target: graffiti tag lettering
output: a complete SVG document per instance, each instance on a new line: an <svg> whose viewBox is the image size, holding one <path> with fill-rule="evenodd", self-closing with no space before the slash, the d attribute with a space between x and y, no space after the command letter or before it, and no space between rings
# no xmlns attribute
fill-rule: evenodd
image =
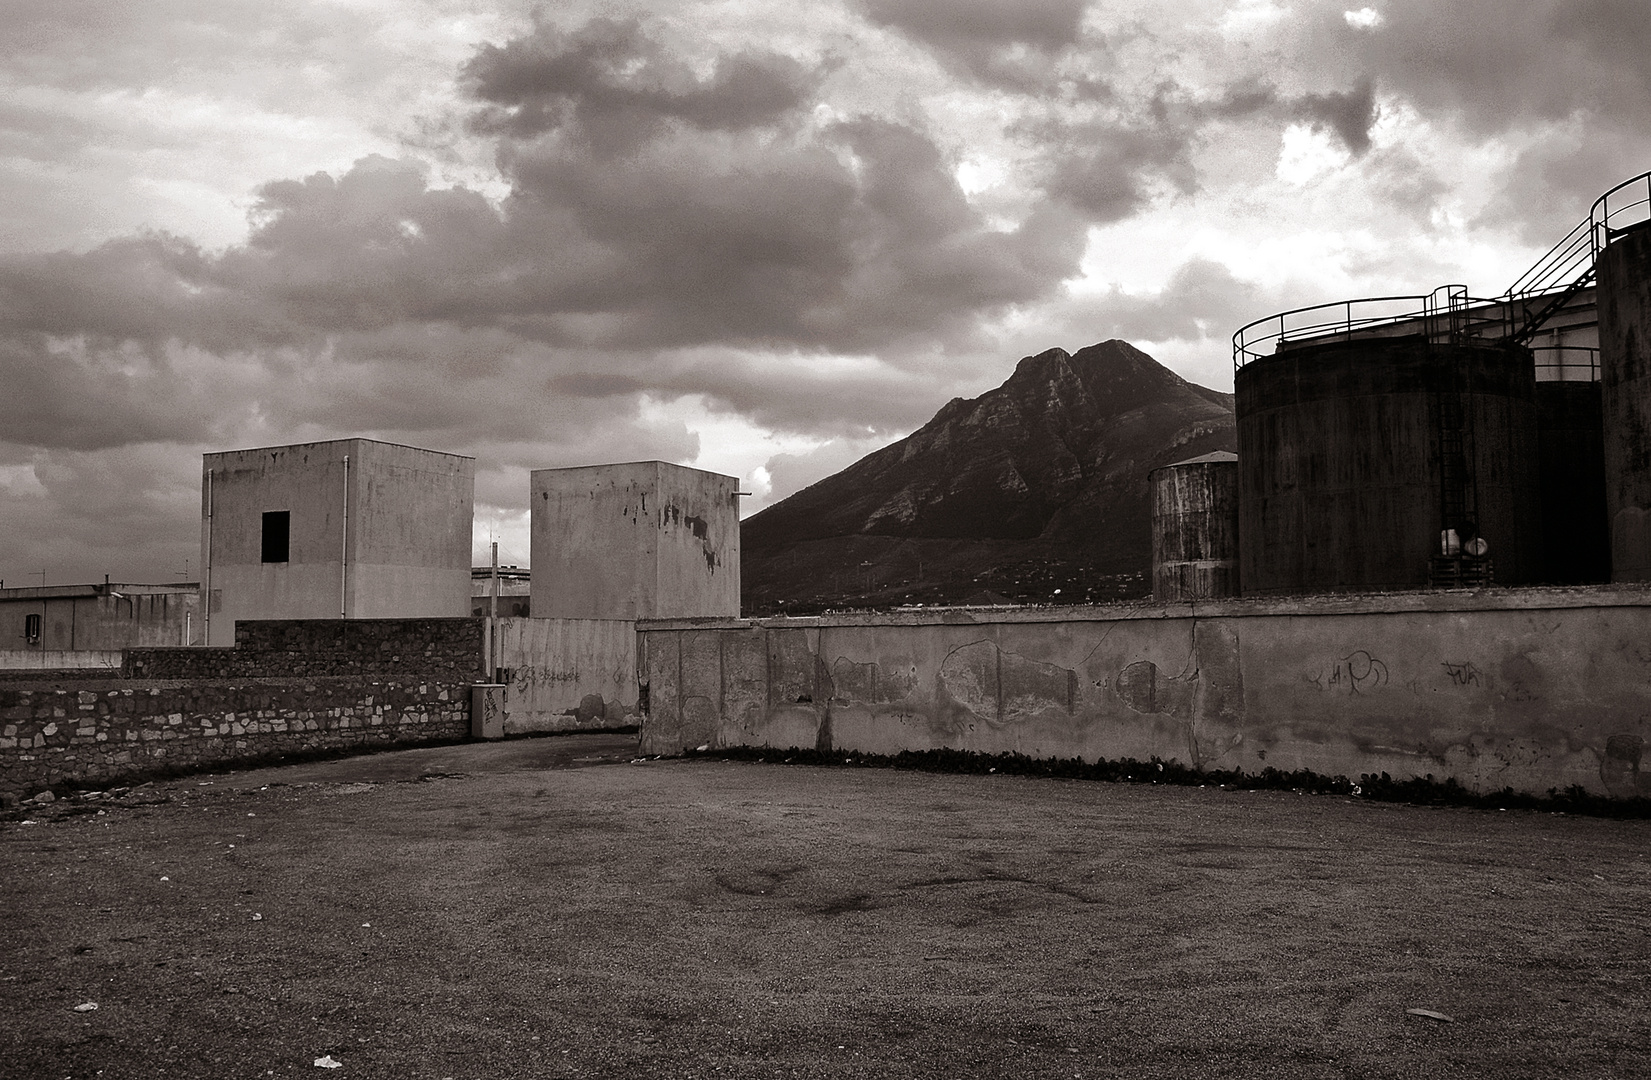
<svg viewBox="0 0 1651 1080"><path fill-rule="evenodd" d="M1363 650L1358 650L1337 661L1323 672L1303 675L1303 680L1310 683L1323 692L1336 691L1356 695L1369 692L1389 682L1389 672L1385 663Z"/></svg>
<svg viewBox="0 0 1651 1080"><path fill-rule="evenodd" d="M1481 674L1474 664L1466 661L1461 663L1441 662L1447 674L1456 686L1481 686Z"/></svg>

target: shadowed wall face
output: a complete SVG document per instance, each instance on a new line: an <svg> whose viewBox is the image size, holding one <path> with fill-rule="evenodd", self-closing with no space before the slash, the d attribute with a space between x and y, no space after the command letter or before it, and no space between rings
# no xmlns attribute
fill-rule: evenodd
<svg viewBox="0 0 1651 1080"><path fill-rule="evenodd" d="M1610 539L1606 497L1601 390L1599 382L1552 382L1536 383L1536 401L1538 412L1544 570L1541 581L1558 584L1602 583L1611 580Z"/></svg>
<svg viewBox="0 0 1651 1080"><path fill-rule="evenodd" d="M1431 346L1420 337L1296 346L1246 364L1235 376L1241 496L1240 575L1245 595L1415 588L1427 585L1431 558L1438 550L1448 469L1441 435L1454 412L1463 438L1455 470L1471 479L1479 531L1489 542L1499 585L1536 582L1542 571L1536 413L1531 358L1527 351L1471 346Z"/></svg>
<svg viewBox="0 0 1651 1080"><path fill-rule="evenodd" d="M1601 376L1605 435L1604 452L1607 508L1610 524L1612 576L1614 581L1651 581L1651 434L1651 300L1651 225L1641 225L1615 237L1597 258Z"/></svg>

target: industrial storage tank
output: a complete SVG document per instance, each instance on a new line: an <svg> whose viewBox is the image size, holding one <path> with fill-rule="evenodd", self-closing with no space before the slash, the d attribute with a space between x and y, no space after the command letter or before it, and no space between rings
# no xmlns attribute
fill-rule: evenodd
<svg viewBox="0 0 1651 1080"><path fill-rule="evenodd" d="M1216 452L1152 470L1148 478L1151 491L1152 567L1153 597L1158 602L1216 599L1239 596L1238 535L1238 456L1228 452Z"/></svg>
<svg viewBox="0 0 1651 1080"><path fill-rule="evenodd" d="M1613 189L1596 202L1592 215L1598 304L1607 510L1610 524L1612 575L1614 581L1651 581L1651 423L1651 293L1651 221L1646 221L1651 201L1651 179L1643 175Z"/></svg>
<svg viewBox="0 0 1651 1080"><path fill-rule="evenodd" d="M1476 340L1462 316L1466 296L1448 297L1451 318L1443 328L1432 317L1360 315L1352 301L1329 332L1322 321L1291 337L1286 316L1276 316L1278 333L1256 334L1257 323L1235 334L1235 385L1240 477L1240 575L1245 595L1418 588L1440 583L1444 531L1472 551L1475 538L1485 541L1489 562L1475 562L1500 585L1535 582L1543 573L1533 367L1530 350L1491 338ZM1425 310L1429 297L1397 297L1381 301L1405 301ZM1273 347L1267 354L1255 347L1259 338Z"/></svg>

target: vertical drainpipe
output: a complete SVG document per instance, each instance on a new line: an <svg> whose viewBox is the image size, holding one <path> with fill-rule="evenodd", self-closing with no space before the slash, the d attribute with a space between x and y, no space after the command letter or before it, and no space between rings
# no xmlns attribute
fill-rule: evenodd
<svg viewBox="0 0 1651 1080"><path fill-rule="evenodd" d="M497 616L497 605L499 593L498 560L498 545L496 540L491 543L491 581L488 632L488 678L492 681L497 682L500 648L498 639Z"/></svg>
<svg viewBox="0 0 1651 1080"><path fill-rule="evenodd" d="M212 603L212 545L214 505L213 496L213 470L209 469L207 473L207 514L205 564L204 572L205 586L203 601L203 646L210 646L210 618Z"/></svg>
<svg viewBox="0 0 1651 1080"><path fill-rule="evenodd" d="M350 456L346 454L343 459L343 506L341 540L341 573L340 596L341 619L347 619L348 543L349 474Z"/></svg>

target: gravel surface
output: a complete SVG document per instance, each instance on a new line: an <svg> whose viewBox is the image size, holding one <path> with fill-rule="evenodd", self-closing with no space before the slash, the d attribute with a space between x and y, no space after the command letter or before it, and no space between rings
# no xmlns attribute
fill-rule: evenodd
<svg viewBox="0 0 1651 1080"><path fill-rule="evenodd" d="M1055 1077L1651 1077L1651 824L1540 813L1421 808L1282 793L694 761L628 762L633 742L617 735L428 750L184 780L39 807L0 825L0 1076L11 1077Z"/></svg>

